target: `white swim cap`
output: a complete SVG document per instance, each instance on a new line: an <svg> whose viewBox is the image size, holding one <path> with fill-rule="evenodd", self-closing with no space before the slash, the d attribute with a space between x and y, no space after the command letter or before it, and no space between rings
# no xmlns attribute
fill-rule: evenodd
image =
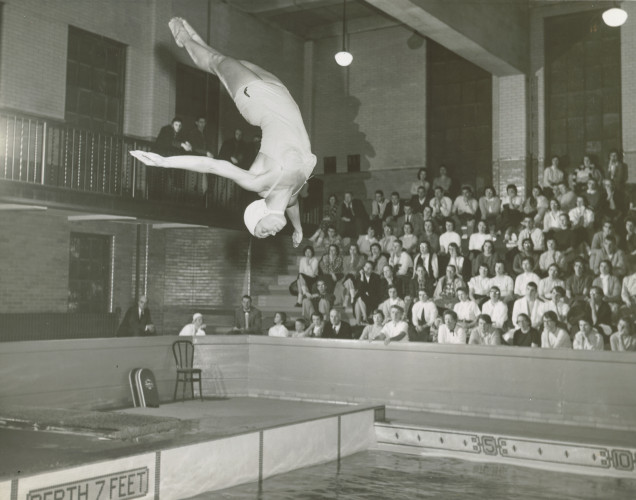
<svg viewBox="0 0 636 500"><path fill-rule="evenodd" d="M270 210L267 205L264 199L260 199L249 204L246 208L244 214L244 222L249 232L254 235L255 228L260 221L266 216L271 214L284 216L284 211Z"/></svg>
<svg viewBox="0 0 636 500"><path fill-rule="evenodd" d="M193 316L193 322L197 320L197 319L201 319L202 321L203 317L201 313L195 313Z"/></svg>

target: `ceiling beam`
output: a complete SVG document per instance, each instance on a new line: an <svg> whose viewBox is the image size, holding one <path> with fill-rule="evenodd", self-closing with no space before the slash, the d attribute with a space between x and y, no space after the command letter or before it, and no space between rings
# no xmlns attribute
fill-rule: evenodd
<svg viewBox="0 0 636 500"><path fill-rule="evenodd" d="M447 9L444 9L445 19L439 14L434 15L425 9L428 2L405 0L364 0L369 4L421 34L433 40L480 67L497 76L520 74L524 72L526 64L524 60L512 62L503 56L487 50L484 46L450 25L453 15L451 7L458 8L458 4L446 3ZM516 34L512 28L501 32L501 38L505 40L508 36L522 36L522 33ZM441 4L434 2L437 6Z"/></svg>

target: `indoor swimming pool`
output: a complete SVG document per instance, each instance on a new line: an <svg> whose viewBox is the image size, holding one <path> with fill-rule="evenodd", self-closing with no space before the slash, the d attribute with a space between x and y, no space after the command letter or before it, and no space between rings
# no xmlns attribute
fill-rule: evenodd
<svg viewBox="0 0 636 500"><path fill-rule="evenodd" d="M326 500L335 499L358 500L407 500L431 498L447 500L479 499L498 500L534 500L539 499L570 500L603 499L629 500L636 497L636 480L582 475L492 463L474 462L451 458L428 457L380 451L365 451L336 462L305 468L267 479L260 484L252 483L214 492L205 493L192 498L198 500L230 499L235 500Z"/></svg>

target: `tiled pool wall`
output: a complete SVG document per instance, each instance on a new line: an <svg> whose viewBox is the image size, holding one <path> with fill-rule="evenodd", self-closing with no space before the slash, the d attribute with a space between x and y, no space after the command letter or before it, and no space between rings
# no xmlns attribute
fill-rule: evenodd
<svg viewBox="0 0 636 500"><path fill-rule="evenodd" d="M175 500L248 482L257 481L279 474L303 467L327 462L375 447L375 409L347 410L341 414L210 441L113 460L101 462L0 482L0 500L73 500L130 499L134 498Z"/></svg>
<svg viewBox="0 0 636 500"><path fill-rule="evenodd" d="M479 416L636 431L636 395L632 381L636 379L636 357L631 353L518 348L499 346L459 346L416 343L396 343L389 345L347 340L277 338L258 336L210 336L196 339L196 364L203 369L203 396L250 396L310 401L385 405L390 408L411 409L470 416ZM124 338L4 343L0 355L0 375L5 383L0 388L0 405L45 406L86 409L128 406L132 404L128 381L129 370L141 366L153 369L162 401L171 401L175 375L171 347L174 337ZM26 378L23 366L37 367Z"/></svg>
<svg viewBox="0 0 636 500"><path fill-rule="evenodd" d="M380 422L375 424L378 448L382 450L425 455L437 454L472 460L480 460L578 473L629 478L636 479L636 448L607 446L550 440L532 439L527 437L455 431L421 427L384 424Z"/></svg>

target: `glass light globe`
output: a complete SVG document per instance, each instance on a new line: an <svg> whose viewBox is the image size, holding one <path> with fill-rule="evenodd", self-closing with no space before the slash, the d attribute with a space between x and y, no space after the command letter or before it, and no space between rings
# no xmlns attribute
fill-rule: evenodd
<svg viewBox="0 0 636 500"><path fill-rule="evenodd" d="M353 59L353 58L352 54L346 51L342 51L335 54L335 59L338 65L342 66L346 66L350 65Z"/></svg>
<svg viewBox="0 0 636 500"><path fill-rule="evenodd" d="M617 27L623 25L627 19L628 15L626 11L620 8L611 8L603 12L602 16L603 20L608 26L613 27Z"/></svg>

